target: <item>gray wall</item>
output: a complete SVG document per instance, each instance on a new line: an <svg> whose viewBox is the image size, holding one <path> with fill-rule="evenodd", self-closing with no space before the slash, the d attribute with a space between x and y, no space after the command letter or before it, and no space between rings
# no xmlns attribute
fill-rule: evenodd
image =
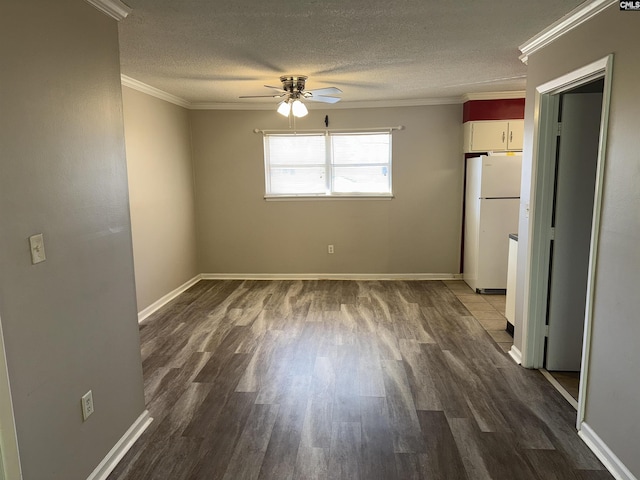
<svg viewBox="0 0 640 480"><path fill-rule="evenodd" d="M194 185L191 157L190 131L188 111L183 108L123 86L124 119L131 218L138 312L198 274L195 232Z"/></svg>
<svg viewBox="0 0 640 480"><path fill-rule="evenodd" d="M640 214L640 155L638 147L638 133L640 129L640 96L638 92L640 73L640 55L638 51L638 13L620 12L615 4L604 12L570 32L529 58L525 123L525 147L523 159L523 202L528 203L531 196L531 182L535 87L614 52L612 93L607 148L599 250L595 284L594 315L585 420L636 477L640 477L640 459L636 440L640 437L640 416L637 409L640 396L640 350L637 344L640 337L640 298L637 293L640 267ZM529 229L528 221L520 221L519 269L523 268L527 253ZM518 292L524 292L524 276L520 270L518 278ZM519 349L522 343L521 332L517 331L515 341Z"/></svg>
<svg viewBox="0 0 640 480"><path fill-rule="evenodd" d="M325 114L330 114L330 128L359 128L404 125L406 130L393 133L393 200L337 200L265 201L263 144L262 135L253 133L253 129L287 129L287 120L272 111L191 111L191 118L196 185L196 204L200 271L209 273L459 273L462 187L463 172L461 104L399 108L312 110L308 116L297 121L297 128L322 128ZM327 255L327 244L335 244L335 254Z"/></svg>
<svg viewBox="0 0 640 480"><path fill-rule="evenodd" d="M24 478L28 480L65 479L85 479L144 409L127 187L117 32L116 22L81 0L62 0L54 2L35 1L5 2L0 27L0 56L3 60L0 93L0 307ZM39 232L44 233L47 262L31 266L27 238ZM92 388L96 412L84 424L81 416L80 397Z"/></svg>

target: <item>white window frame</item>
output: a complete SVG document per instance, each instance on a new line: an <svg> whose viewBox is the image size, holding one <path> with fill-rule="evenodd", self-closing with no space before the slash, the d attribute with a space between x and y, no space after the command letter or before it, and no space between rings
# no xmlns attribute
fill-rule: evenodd
<svg viewBox="0 0 640 480"><path fill-rule="evenodd" d="M277 131L271 132L263 130L265 178L265 192L264 199L269 200L294 199L325 199L348 198L370 198L389 199L393 198L392 157L392 127L387 129L345 130L320 130L298 131L294 133ZM273 166L270 161L268 138L275 136L324 136L325 142L325 160L323 164L312 164L286 165L291 168L325 167L325 191L321 193L270 193L270 176ZM331 140L333 136L360 135L379 135L382 134L389 134L389 144L388 163L353 163L349 164L339 163L333 163L332 158L333 153ZM337 167L388 167L389 192L375 192L334 192L333 177L333 169Z"/></svg>

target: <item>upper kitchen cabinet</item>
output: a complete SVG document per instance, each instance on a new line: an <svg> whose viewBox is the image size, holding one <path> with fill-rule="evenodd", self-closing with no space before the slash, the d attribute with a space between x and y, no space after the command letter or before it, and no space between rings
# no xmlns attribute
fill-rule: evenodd
<svg viewBox="0 0 640 480"><path fill-rule="evenodd" d="M469 121L464 124L464 153L498 151L521 151L523 147L523 142L524 120L489 120L485 121Z"/></svg>
<svg viewBox="0 0 640 480"><path fill-rule="evenodd" d="M524 112L525 104L524 91L521 97L484 99L476 96L485 97L487 94L467 95L468 99L463 105L464 143L464 153L519 151L523 149Z"/></svg>

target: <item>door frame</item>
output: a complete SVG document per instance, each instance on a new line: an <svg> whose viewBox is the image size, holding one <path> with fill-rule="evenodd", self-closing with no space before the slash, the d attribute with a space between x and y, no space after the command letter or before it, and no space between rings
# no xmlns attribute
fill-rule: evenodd
<svg viewBox="0 0 640 480"><path fill-rule="evenodd" d="M534 103L534 134L529 245L525 270L525 286L522 325L522 365L529 368L542 368L544 361L545 332L550 258L551 225L557 141L557 123L560 94L595 80L604 79L603 104L600 128L589 259L580 383L578 405L577 426L579 430L584 419L593 315L593 307L601 215L607 134L611 93L613 53L606 57L536 87Z"/></svg>
<svg viewBox="0 0 640 480"><path fill-rule="evenodd" d="M22 479L22 474L18 446L15 421L6 357L3 333L2 328L2 322L0 318L0 456L0 479Z"/></svg>

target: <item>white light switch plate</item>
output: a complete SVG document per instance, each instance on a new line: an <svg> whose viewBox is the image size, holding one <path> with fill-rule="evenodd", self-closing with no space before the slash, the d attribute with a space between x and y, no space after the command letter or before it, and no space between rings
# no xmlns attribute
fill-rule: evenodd
<svg viewBox="0 0 640 480"><path fill-rule="evenodd" d="M43 234L39 234L29 237L32 264L36 264L45 261L46 259L44 244Z"/></svg>
<svg viewBox="0 0 640 480"><path fill-rule="evenodd" d="M82 396L81 401L82 408L83 420L87 420L87 419L94 411L93 399L91 389L87 393Z"/></svg>

